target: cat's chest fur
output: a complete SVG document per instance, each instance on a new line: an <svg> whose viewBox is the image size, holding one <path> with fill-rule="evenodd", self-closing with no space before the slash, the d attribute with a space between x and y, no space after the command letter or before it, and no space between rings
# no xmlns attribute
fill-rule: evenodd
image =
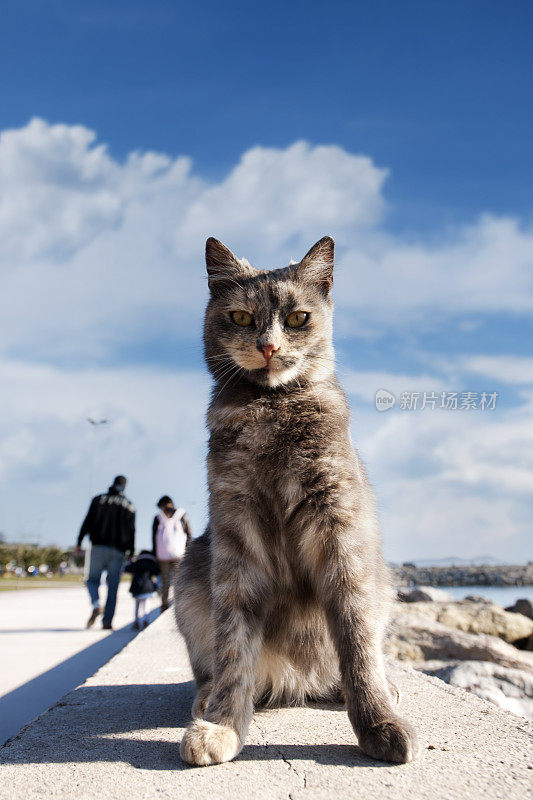
<svg viewBox="0 0 533 800"><path fill-rule="evenodd" d="M238 458L255 471L260 470L266 478L269 472L278 472L282 467L291 472L302 468L325 450L328 426L335 420L335 412L325 400L322 404L318 396L302 393L289 396L265 396L242 403L215 406L211 408L208 419L211 433L210 442L210 453L221 466L236 465Z"/></svg>
<svg viewBox="0 0 533 800"><path fill-rule="evenodd" d="M209 481L211 490L223 487L229 493L253 493L258 490L274 504L276 513L286 511L306 493L306 488L314 483L318 473L334 460L344 457L350 447L344 396L334 386L263 396L239 402L212 404L207 418L211 432L208 463Z"/></svg>
<svg viewBox="0 0 533 800"><path fill-rule="evenodd" d="M334 386L295 392L262 396L239 402L232 398L226 403L212 403L208 416L210 435L208 466L211 525L216 539L222 530L237 531L275 581L280 591L284 588L294 592L298 586L304 596L309 588L300 572L300 543L310 528L299 521L308 498L336 496L338 479L354 466L343 393Z"/></svg>

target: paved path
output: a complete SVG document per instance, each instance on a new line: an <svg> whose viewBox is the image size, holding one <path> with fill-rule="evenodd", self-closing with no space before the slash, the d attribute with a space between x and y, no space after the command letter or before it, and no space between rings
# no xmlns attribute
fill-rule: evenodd
<svg viewBox="0 0 533 800"><path fill-rule="evenodd" d="M114 622L115 631L102 631L100 619L90 631L84 627L91 610L85 585L73 588L50 588L0 592L0 745L23 725L50 707L64 694L84 681L128 643L136 634L130 629L133 616L133 602L128 590L128 584L121 583Z"/></svg>
<svg viewBox="0 0 533 800"><path fill-rule="evenodd" d="M278 709L255 714L243 752L233 763L196 768L184 765L179 758L179 743L190 717L193 687L184 644L167 612L84 684L69 695L0 750L0 799L9 800L56 797L89 800L141 800L186 798L190 800L286 800L332 800L348 798L384 800L525 800L532 795L531 723L463 691L398 665L391 675L404 694L402 712L417 728L424 748L420 759L407 765L391 765L369 759L359 751L344 709L333 706Z"/></svg>

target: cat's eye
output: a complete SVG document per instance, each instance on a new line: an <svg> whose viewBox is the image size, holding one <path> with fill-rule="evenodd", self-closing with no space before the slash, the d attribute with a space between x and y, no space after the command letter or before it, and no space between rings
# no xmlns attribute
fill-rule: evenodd
<svg viewBox="0 0 533 800"><path fill-rule="evenodd" d="M247 311L243 310L238 310L231 312L231 318L233 322L242 327L247 327L251 325L253 320L252 314Z"/></svg>
<svg viewBox="0 0 533 800"><path fill-rule="evenodd" d="M288 315L285 321L286 325L291 328L297 328L302 327L308 318L308 313L301 311L295 311Z"/></svg>

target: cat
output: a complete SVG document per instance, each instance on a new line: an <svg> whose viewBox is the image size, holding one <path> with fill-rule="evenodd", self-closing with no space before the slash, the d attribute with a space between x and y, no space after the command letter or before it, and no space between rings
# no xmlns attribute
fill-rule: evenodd
<svg viewBox="0 0 533 800"><path fill-rule="evenodd" d="M335 376L332 340L334 241L324 236L299 263L271 271L255 269L214 238L206 240L206 259L210 296L205 316L204 339L205 357L215 383L208 413L209 441L208 470L210 523L205 533L191 542L177 572L175 612L177 624L185 639L197 687L192 719L179 748L185 762L204 765L232 760L242 749L255 704L302 703L308 699L343 700L361 749L373 758L394 762L408 762L419 752L415 732L393 709L393 692L386 678L381 647L392 593L389 575L382 556L373 495L362 464L350 441L348 404Z"/></svg>

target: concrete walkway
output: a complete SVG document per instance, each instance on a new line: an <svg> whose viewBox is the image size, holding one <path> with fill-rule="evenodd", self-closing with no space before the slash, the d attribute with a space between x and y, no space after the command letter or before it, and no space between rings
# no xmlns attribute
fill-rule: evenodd
<svg viewBox="0 0 533 800"><path fill-rule="evenodd" d="M66 693L84 681L127 644L136 634L131 629L133 614L133 602L128 590L129 584L121 583L112 632L101 630L101 618L90 631L84 627L91 610L85 585L72 588L50 588L0 592L0 745L23 725L47 709ZM105 599L105 590L101 590L101 596Z"/></svg>
<svg viewBox="0 0 533 800"><path fill-rule="evenodd" d="M256 713L242 754L233 763L196 769L180 762L178 745L189 718L194 689L184 646L167 612L91 678L22 731L0 751L0 800L40 797L82 798L86 800L138 800L152 798L213 798L266 799L342 798L406 800L515 800L530 798L533 783L532 726L526 721L462 691L397 665L393 670L393 678L404 694L402 713L416 725L425 748L419 761L396 767L371 760L358 751L345 711L334 707L289 708Z"/></svg>

